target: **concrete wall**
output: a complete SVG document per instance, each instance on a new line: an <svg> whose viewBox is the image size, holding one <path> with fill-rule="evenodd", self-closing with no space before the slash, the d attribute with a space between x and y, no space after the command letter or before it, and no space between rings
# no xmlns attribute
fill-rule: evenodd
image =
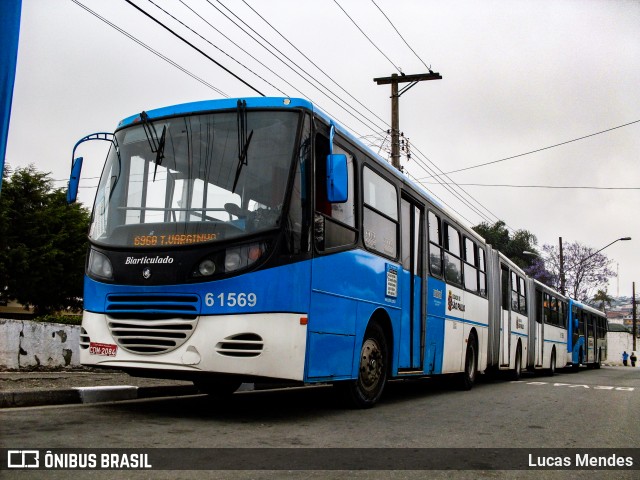
<svg viewBox="0 0 640 480"><path fill-rule="evenodd" d="M622 365L622 352L625 351L630 355L633 350L633 337L631 333L627 332L607 332L607 343L608 347L606 363L612 365ZM637 347L640 347L640 343L637 343ZM638 352L636 352L636 356L638 356ZM630 362L628 362L629 366Z"/></svg>
<svg viewBox="0 0 640 480"><path fill-rule="evenodd" d="M0 369L15 369L41 367L57 368L66 367L79 367L79 346L80 326L75 326L24 320L0 319ZM630 354L633 350L633 339L631 333L623 332L608 332L608 347L607 364L616 365L622 365L622 352L626 350ZM637 349L640 351L640 342Z"/></svg>
<svg viewBox="0 0 640 480"><path fill-rule="evenodd" d="M79 367L79 345L80 327L76 326L20 320L0 319L0 368L9 369L17 369L39 367L59 368L64 367Z"/></svg>

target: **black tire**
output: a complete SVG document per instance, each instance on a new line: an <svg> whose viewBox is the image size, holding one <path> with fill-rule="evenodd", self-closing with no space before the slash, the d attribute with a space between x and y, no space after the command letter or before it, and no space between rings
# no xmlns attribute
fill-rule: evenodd
<svg viewBox="0 0 640 480"><path fill-rule="evenodd" d="M388 377L389 363L389 355L386 337L382 329L377 323L373 323L367 329L364 336L360 354L360 361L358 377L355 381L336 382L335 387L339 389L350 406L361 409L373 407L381 397Z"/></svg>
<svg viewBox="0 0 640 480"><path fill-rule="evenodd" d="M550 362L550 367L546 372L548 376L554 376L556 372L556 363L557 365L556 358L556 354L555 347L552 351Z"/></svg>
<svg viewBox="0 0 640 480"><path fill-rule="evenodd" d="M594 363L594 368L596 369L600 369L601 367L601 350L598 351L598 355L595 365Z"/></svg>
<svg viewBox="0 0 640 480"><path fill-rule="evenodd" d="M241 385L243 381L230 378L220 378L218 379L207 379L195 380L193 381L194 385L200 392L208 395L213 398L227 398L233 394Z"/></svg>
<svg viewBox="0 0 640 480"><path fill-rule="evenodd" d="M465 370L459 377L457 384L458 389L466 391L472 388L476 380L478 364L478 359L477 344L475 335L472 333L468 340L465 357Z"/></svg>
<svg viewBox="0 0 640 480"><path fill-rule="evenodd" d="M522 344L518 343L515 359L515 368L509 371L509 380L516 381L520 379L522 371L522 354L521 345Z"/></svg>
<svg viewBox="0 0 640 480"><path fill-rule="evenodd" d="M579 351L578 362L572 365L572 368L574 372L578 372L580 368L580 367L583 363L583 352L581 347Z"/></svg>

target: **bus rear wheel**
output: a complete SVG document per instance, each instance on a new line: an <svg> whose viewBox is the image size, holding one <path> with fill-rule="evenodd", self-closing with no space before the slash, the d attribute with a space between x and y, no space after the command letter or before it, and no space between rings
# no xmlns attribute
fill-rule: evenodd
<svg viewBox="0 0 640 480"><path fill-rule="evenodd" d="M468 339L465 358L465 369L459 378L457 387L461 390L470 390L474 385L477 373L477 364L478 366L477 357L478 359L476 344L476 336L472 333Z"/></svg>
<svg viewBox="0 0 640 480"><path fill-rule="evenodd" d="M521 376L522 370L522 356L521 345L519 342L516 350L515 361L514 369L509 371L509 376L510 380L515 381L519 380Z"/></svg>
<svg viewBox="0 0 640 480"><path fill-rule="evenodd" d="M573 364L572 366L572 370L575 372L578 372L580 368L580 367L583 363L583 353L582 348L580 348L578 358L578 362Z"/></svg>
<svg viewBox="0 0 640 480"><path fill-rule="evenodd" d="M552 351L549 370L548 368L547 372L547 376L554 376L556 372L556 354L555 347Z"/></svg>
<svg viewBox="0 0 640 480"><path fill-rule="evenodd" d="M355 381L337 382L335 385L343 394L348 403L355 408L370 408L374 406L381 396L387 381L388 371L388 360L389 356L387 342L385 335L379 324L375 323L368 327L365 333L360 354L358 377Z"/></svg>

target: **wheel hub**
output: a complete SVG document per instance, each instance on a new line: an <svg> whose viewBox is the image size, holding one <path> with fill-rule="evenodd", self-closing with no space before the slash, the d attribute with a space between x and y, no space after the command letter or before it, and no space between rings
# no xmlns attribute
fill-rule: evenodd
<svg viewBox="0 0 640 480"><path fill-rule="evenodd" d="M377 342L371 339L367 339L363 345L360 366L360 373L363 386L369 389L375 386L381 377L383 370L383 363L381 360L381 352Z"/></svg>

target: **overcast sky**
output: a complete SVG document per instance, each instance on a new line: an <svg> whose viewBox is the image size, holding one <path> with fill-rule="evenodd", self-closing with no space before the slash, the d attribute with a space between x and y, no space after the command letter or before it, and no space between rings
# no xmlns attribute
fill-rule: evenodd
<svg viewBox="0 0 640 480"><path fill-rule="evenodd" d="M400 127L413 145L413 158L404 164L411 176L425 181L426 187L471 225L500 218L512 229L526 229L537 235L539 246L558 243L558 237L599 249L619 237L632 236L633 241L615 243L605 251L620 277L610 283L609 294L631 295L632 280L640 291L640 121L640 96L640 1L618 0L455 1L395 0L293 0L153 0L205 38L198 37L146 0L134 1L258 90L269 96L301 96L313 101L359 136L379 134L390 127L390 87L376 85L372 79L401 71L407 74L425 73L429 67L444 79L419 83L400 98ZM252 96L256 93L121 0L77 0L104 18L206 82L199 82L69 0L23 0L19 53L6 160L13 168L33 163L40 170L51 172L57 186L65 186L75 141L96 131L113 131L121 118L157 107L212 98ZM90 207L106 152L107 142L92 142L79 148L85 158L80 200ZM473 209L435 182L429 169L449 172L538 150L610 129L614 130L480 168L451 173L446 181L462 185L449 187L473 205ZM297 74L294 62L352 107L342 108ZM253 40L259 34L290 58L283 63ZM226 6L256 32L248 36L215 8L233 16L221 5ZM601 189L564 189L475 186L464 184L597 187ZM284 36L323 71L319 70L283 40ZM248 7L249 4L277 30L278 34ZM369 38L365 38L340 5Z"/></svg>

